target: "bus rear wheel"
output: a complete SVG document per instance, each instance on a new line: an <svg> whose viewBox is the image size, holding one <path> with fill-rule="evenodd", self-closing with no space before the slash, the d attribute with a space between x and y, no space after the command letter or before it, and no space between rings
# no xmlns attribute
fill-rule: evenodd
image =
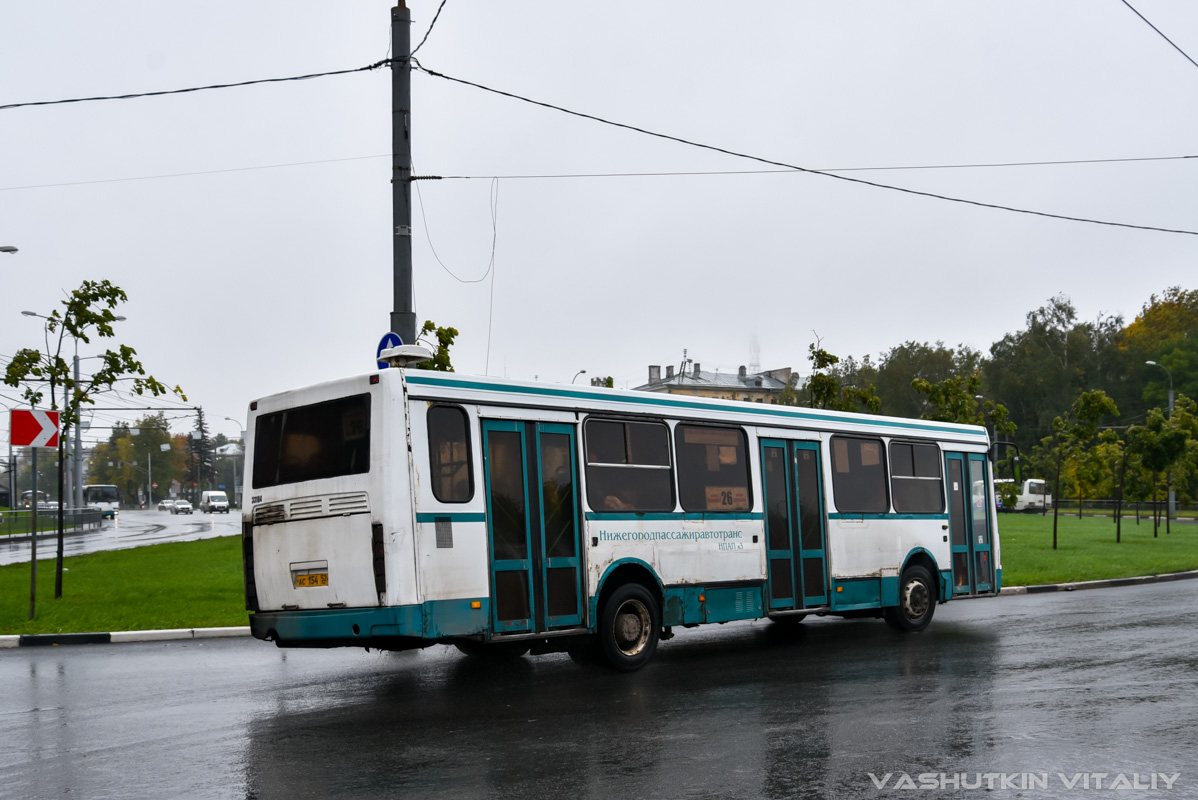
<svg viewBox="0 0 1198 800"><path fill-rule="evenodd" d="M599 635L603 655L609 664L618 671L630 672L640 669L653 657L660 635L660 614L656 600L642 585L629 582L617 588L604 606Z"/></svg>
<svg viewBox="0 0 1198 800"><path fill-rule="evenodd" d="M900 579L898 606L885 608L883 612L884 619L892 628L904 632L917 632L926 628L931 621L935 610L936 602L935 584L929 571L916 563L904 570Z"/></svg>

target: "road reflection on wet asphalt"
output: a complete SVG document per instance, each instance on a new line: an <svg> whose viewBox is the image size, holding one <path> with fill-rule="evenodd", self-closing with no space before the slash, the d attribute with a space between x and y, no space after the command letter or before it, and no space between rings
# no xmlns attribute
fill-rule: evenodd
<svg viewBox="0 0 1198 800"><path fill-rule="evenodd" d="M241 534L241 518L238 510L224 514L208 514L196 512L191 515L173 515L166 511L148 510L126 510L119 513L115 521L105 520L99 528L76 532L64 531L64 557L108 550L117 550L167 542L187 541ZM21 536L0 536L0 565L28 562L30 557L30 541L28 534ZM57 541L55 532L44 532L37 540L38 561L56 556Z"/></svg>
<svg viewBox="0 0 1198 800"><path fill-rule="evenodd" d="M902 776L949 782L935 796L979 796L971 782L991 780L996 797L1087 796L1063 781L1080 775L1175 776L1171 796L1198 796L1198 625L1198 580L1148 586L955 602L940 607L930 629L903 637L876 621L807 620L794 631L762 621L680 631L644 670L627 676L558 655L509 659L466 657L444 646L408 653L284 650L250 639L0 651L0 763L13 796L171 796L259 798L336 797L756 798L893 796Z"/></svg>

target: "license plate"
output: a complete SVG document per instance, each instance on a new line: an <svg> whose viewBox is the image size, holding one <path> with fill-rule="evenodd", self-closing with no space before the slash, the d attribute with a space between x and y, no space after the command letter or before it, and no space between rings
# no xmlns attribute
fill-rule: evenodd
<svg viewBox="0 0 1198 800"><path fill-rule="evenodd" d="M295 575L296 588L305 587L328 586L328 573L311 573L307 574Z"/></svg>

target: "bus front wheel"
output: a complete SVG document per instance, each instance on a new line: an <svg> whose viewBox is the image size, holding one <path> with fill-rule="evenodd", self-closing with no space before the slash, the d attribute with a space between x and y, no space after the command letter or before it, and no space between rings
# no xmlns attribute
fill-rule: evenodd
<svg viewBox="0 0 1198 800"><path fill-rule="evenodd" d="M660 614L655 598L641 584L629 583L617 588L604 606L599 637L604 657L613 668L623 672L630 672L641 668L653 657L660 635Z"/></svg>
<svg viewBox="0 0 1198 800"><path fill-rule="evenodd" d="M898 606L885 608L883 614L884 618L891 627L903 632L917 632L926 628L931 621L935 610L936 602L935 585L931 575L926 568L916 564L910 566L903 571L900 581Z"/></svg>

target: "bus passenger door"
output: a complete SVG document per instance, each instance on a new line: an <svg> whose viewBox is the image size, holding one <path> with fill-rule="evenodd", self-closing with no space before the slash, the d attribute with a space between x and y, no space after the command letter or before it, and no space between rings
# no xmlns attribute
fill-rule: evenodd
<svg viewBox="0 0 1198 800"><path fill-rule="evenodd" d="M528 633L582 624L581 573L574 431L570 425L488 420L483 422L484 456L491 584L492 626L495 633Z"/></svg>
<svg viewBox="0 0 1198 800"><path fill-rule="evenodd" d="M991 551L989 487L985 455L973 453L946 453L946 473L948 477L950 530L954 595L968 595L993 591L993 567Z"/></svg>
<svg viewBox="0 0 1198 800"><path fill-rule="evenodd" d="M828 604L825 537L820 479L820 451L818 443L762 440L762 467L768 561L768 606L770 610L792 610L822 606Z"/></svg>

